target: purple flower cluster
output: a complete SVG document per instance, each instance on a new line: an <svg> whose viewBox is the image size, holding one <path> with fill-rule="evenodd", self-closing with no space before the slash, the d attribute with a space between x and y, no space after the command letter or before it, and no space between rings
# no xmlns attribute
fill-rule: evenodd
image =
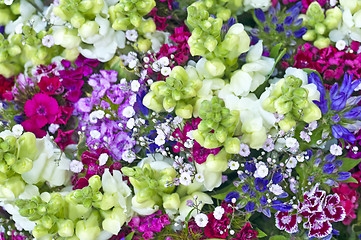
<svg viewBox="0 0 361 240"><path fill-rule="evenodd" d="M136 113L134 108L136 103L137 95L131 89L130 85L124 78L118 84L117 71L112 71L100 70L99 74L97 73L90 76L88 83L93 89L92 93L90 97L81 98L75 105L76 113L79 117L79 128L84 132L87 139L87 144L90 148L95 150L99 148L108 148L114 159L120 160L122 159L126 161L131 162L135 159L135 155L132 149L135 145L136 141L131 135L131 129L127 127L127 123Z"/></svg>

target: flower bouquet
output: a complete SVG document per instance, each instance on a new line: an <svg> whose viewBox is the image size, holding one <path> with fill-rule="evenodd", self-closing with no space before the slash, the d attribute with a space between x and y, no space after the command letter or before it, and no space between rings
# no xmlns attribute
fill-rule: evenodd
<svg viewBox="0 0 361 240"><path fill-rule="evenodd" d="M361 239L361 212L358 208L361 182L361 95L361 2L357 0L149 0L0 0L0 239L75 240L136 240L145 239L178 240L220 239L239 240L264 239L276 240L299 239Z"/></svg>

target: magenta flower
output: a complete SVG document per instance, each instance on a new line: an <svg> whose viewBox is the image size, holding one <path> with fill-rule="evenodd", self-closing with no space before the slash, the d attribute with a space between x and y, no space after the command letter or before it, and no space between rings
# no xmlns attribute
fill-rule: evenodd
<svg viewBox="0 0 361 240"><path fill-rule="evenodd" d="M54 140L63 152L67 146L71 144L75 144L71 137L74 131L75 130L72 130L64 132L60 129L59 128L58 133L57 137Z"/></svg>
<svg viewBox="0 0 361 240"><path fill-rule="evenodd" d="M48 95L52 95L60 93L61 92L57 92L61 85L59 78L60 77L53 77L43 76L38 84L39 87L42 92Z"/></svg>
<svg viewBox="0 0 361 240"><path fill-rule="evenodd" d="M57 102L54 98L42 93L36 93L34 97L26 102L24 108L25 115L30 119L25 120L22 125L26 131L30 131L34 133L37 137L41 137L45 136L46 132L40 129L47 124L53 123L57 117L59 113L59 106Z"/></svg>

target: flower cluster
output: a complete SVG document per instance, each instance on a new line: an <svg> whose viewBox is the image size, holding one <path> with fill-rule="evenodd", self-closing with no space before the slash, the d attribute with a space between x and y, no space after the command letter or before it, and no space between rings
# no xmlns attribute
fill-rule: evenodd
<svg viewBox="0 0 361 240"><path fill-rule="evenodd" d="M50 1L0 0L0 239L140 240L145 239L188 240L226 239L231 240L276 239L360 239L361 135L361 49L361 5L359 0L242 0L58 0Z"/></svg>

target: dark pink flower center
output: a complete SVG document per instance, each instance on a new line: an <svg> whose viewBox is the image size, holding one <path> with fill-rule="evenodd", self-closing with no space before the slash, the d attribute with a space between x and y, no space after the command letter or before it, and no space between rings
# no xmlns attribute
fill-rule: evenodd
<svg viewBox="0 0 361 240"><path fill-rule="evenodd" d="M41 115L45 116L46 114L46 110L45 106L41 105L39 105L38 109L37 107L37 112L40 116Z"/></svg>

